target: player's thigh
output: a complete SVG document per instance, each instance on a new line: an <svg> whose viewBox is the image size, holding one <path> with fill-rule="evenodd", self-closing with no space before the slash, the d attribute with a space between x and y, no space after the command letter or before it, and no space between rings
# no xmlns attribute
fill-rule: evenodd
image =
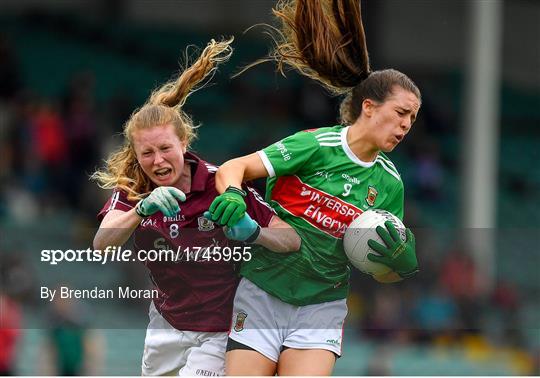
<svg viewBox="0 0 540 378"><path fill-rule="evenodd" d="M307 349L305 350L288 348L281 353L278 363L277 372L279 376L331 376L335 363L336 358L334 353L328 350L318 349Z"/></svg>
<svg viewBox="0 0 540 378"><path fill-rule="evenodd" d="M298 307L295 317L290 320L291 327L282 345L288 348L304 350L312 349L315 350L319 349L331 351L337 356L341 356L341 348L345 318L347 314L347 307L345 298L336 301L326 302Z"/></svg>
<svg viewBox="0 0 540 378"><path fill-rule="evenodd" d="M191 343L182 332L175 329L158 313L153 304L151 304L149 313L150 321L146 334L144 349L142 360L142 376L170 375L177 375L180 367L184 365L187 357L187 351Z"/></svg>
<svg viewBox="0 0 540 378"><path fill-rule="evenodd" d="M255 350L236 349L226 352L226 376L274 376L276 372L276 363Z"/></svg>
<svg viewBox="0 0 540 378"><path fill-rule="evenodd" d="M233 308L233 320L231 329L229 335L230 343L227 350L246 349L257 351L261 355L272 361L277 362L284 340L284 331L287 327L288 315L292 306L282 302L267 293L243 277L239 285L235 296Z"/></svg>
<svg viewBox="0 0 540 378"><path fill-rule="evenodd" d="M198 344L190 348L186 363L179 371L179 376L223 376L225 373L225 355L227 340L227 332L222 332L206 333L186 332L195 338Z"/></svg>

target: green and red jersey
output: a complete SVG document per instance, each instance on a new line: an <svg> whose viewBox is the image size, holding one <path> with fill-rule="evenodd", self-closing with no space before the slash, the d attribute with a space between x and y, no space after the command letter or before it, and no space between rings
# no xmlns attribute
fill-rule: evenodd
<svg viewBox="0 0 540 378"><path fill-rule="evenodd" d="M285 302L300 306L342 299L348 295L350 271L347 258L343 250L342 238L348 225L365 210L372 209L383 209L403 218L403 184L394 164L381 152L373 162L363 162L352 152L347 143L347 127L336 126L298 132L258 152L269 174L267 185L266 198L280 217L297 231L303 241L300 250L289 254L277 254L261 248L254 251L252 259L242 264L241 274L264 290Z"/></svg>

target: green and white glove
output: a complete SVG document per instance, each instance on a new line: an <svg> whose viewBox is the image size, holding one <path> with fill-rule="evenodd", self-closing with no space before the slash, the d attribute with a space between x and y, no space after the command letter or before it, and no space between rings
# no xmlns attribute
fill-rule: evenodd
<svg viewBox="0 0 540 378"><path fill-rule="evenodd" d="M231 240L241 241L249 244L254 242L258 237L260 233L261 229L260 225L256 221L251 218L247 212L246 212L242 218L232 227L225 226L223 230L226 237ZM208 210L203 214L206 219L211 220L211 214Z"/></svg>
<svg viewBox="0 0 540 378"><path fill-rule="evenodd" d="M229 185L225 192L215 198L209 208L209 212L211 213L211 220L222 226L233 227L245 214L247 207L244 199L248 194L243 190Z"/></svg>
<svg viewBox="0 0 540 378"><path fill-rule="evenodd" d="M380 226L376 227L376 231L386 245L384 246L372 239L368 240L368 246L380 255L372 253L368 253L367 257L370 261L383 264L389 267L398 274L401 278L408 278L413 276L419 271L415 248L415 239L413 234L410 229L406 229L406 240L404 241L401 239L399 234L392 222L385 222L386 229Z"/></svg>
<svg viewBox="0 0 540 378"><path fill-rule="evenodd" d="M184 202L186 198L185 194L180 190L174 187L161 186L153 190L148 197L145 198L138 202L136 206L136 213L142 217L147 217L159 211L161 211L166 217L174 217L180 210L178 201Z"/></svg>

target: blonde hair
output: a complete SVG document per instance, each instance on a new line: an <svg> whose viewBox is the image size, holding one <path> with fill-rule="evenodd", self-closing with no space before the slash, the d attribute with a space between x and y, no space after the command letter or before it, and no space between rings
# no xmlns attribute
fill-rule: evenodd
<svg viewBox="0 0 540 378"><path fill-rule="evenodd" d="M211 40L195 62L181 73L176 80L170 81L153 92L145 104L140 108L134 111L124 126L123 134L125 138L123 145L106 159L106 167L93 173L91 179L96 180L101 188L108 189L118 188L127 192L129 200L139 200L152 190L153 184L143 171L138 162L133 144L133 131L171 124L178 138L188 146L196 136L195 126L191 118L182 108L188 96L205 85L211 78L216 69L218 64L228 60L232 54L232 38L218 42ZM185 57L187 66L189 58Z"/></svg>
<svg viewBox="0 0 540 378"><path fill-rule="evenodd" d="M401 72L391 69L376 71L371 71L359 0L280 0L272 11L280 23L279 27L270 27L267 33L272 36L275 46L268 57L257 61L245 68L242 72L262 62L275 61L277 65L277 70L283 74L287 67L297 70L301 74L317 81L332 94L345 96L340 107L340 118L343 125L350 125L360 116L363 100L367 98L383 103L392 93L394 86L399 86L413 93L421 100L420 92L411 79Z"/></svg>

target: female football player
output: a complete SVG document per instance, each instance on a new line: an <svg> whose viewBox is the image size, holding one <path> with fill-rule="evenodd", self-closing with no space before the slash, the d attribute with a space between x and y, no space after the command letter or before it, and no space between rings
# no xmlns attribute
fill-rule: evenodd
<svg viewBox="0 0 540 378"><path fill-rule="evenodd" d="M210 206L211 220L232 226L244 215L246 195L240 189L243 181L267 176L267 198L278 215L298 232L302 240L300 253L280 255L261 250L256 252L253 259L242 264L241 271L242 279L235 297L232 326L227 349L226 374L234 375L331 375L335 360L341 353L343 324L347 312L346 299L349 287L349 267L342 245L342 237L347 226L364 211L370 209L384 209L402 218L404 195L401 178L395 166L385 154L393 150L406 136L415 120L421 104L421 97L417 86L403 73L390 69L371 72L358 0L289 0L279 2L274 12L282 24L276 48L269 58L276 61L280 72L287 65L320 83L335 94L345 95L340 110L340 125L307 130L288 137L255 153L226 162L218 171L216 178L217 190L221 193ZM392 267L392 272L375 278L382 282L394 282L414 275L418 270L413 234L407 229L405 242L391 224L386 222L386 228L379 227L377 231L386 245L370 240L369 245L379 254L369 253L369 259Z"/></svg>
<svg viewBox="0 0 540 378"><path fill-rule="evenodd" d="M247 212L235 227L223 230L203 216L217 193L215 189L215 173L217 168L187 150L195 135L193 121L182 109L186 99L217 67L218 63L226 61L232 53L231 40L219 42L211 41L196 61L181 73L176 80L166 84L152 94L147 102L132 114L124 127L125 144L109 157L106 169L96 172L93 176L103 188L114 189L114 193L98 215L102 220L94 240L94 249L103 250L108 246L122 246L133 234L136 250L172 250L173 254L162 254L157 262L145 261L158 294L150 305L150 321L146 336L142 364L142 375L223 375L225 351L234 295L238 282L234 264L252 257L248 249L228 239L259 244L277 252L290 252L299 249L300 240L295 231L276 216L274 212L255 191L244 186L246 193Z"/></svg>

